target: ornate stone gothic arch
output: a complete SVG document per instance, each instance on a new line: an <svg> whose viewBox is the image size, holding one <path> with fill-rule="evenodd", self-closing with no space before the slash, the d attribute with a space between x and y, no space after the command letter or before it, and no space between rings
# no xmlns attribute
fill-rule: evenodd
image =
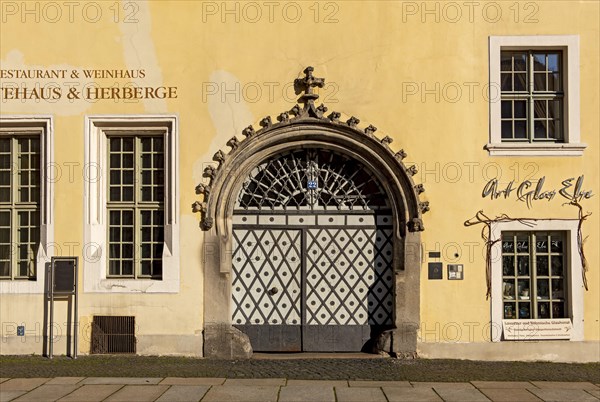
<svg viewBox="0 0 600 402"><path fill-rule="evenodd" d="M394 218L394 259L396 311L395 322L396 329L375 340L375 349L393 353L414 354L416 350L416 335L419 319L420 232L424 229L422 214L429 210L428 201L419 201L419 195L425 191L421 184L415 185L412 178L417 172L416 166L406 167L402 160L407 156L403 149L395 153L388 145L393 142L391 137L378 138L375 134L377 129L371 125L363 129L358 128L360 121L354 116L342 122L340 113L334 111L327 115L325 105L314 105L319 95L313 92L313 87L323 87L324 80L313 76L313 67L304 69L305 77L294 81L297 93L304 92L299 100L304 106L295 105L290 111L279 114L275 124L269 115L260 121L261 129L257 130L250 126L243 130L244 139L240 140L235 136L228 141L229 152L217 151L212 159L219 165L205 167L204 176L209 180L196 186L196 192L203 196L203 200L194 203L193 210L201 213L201 228L205 231L204 244L205 300L204 353L207 357L237 357L251 355L251 348L246 336L232 327L229 313L232 236L232 217L235 204L243 183L254 168L274 155L301 148L326 148L354 159L374 173L386 192Z"/></svg>

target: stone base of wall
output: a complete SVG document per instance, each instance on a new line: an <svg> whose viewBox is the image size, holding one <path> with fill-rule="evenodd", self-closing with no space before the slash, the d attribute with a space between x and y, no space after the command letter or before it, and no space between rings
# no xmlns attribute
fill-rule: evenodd
<svg viewBox="0 0 600 402"><path fill-rule="evenodd" d="M440 343L418 342L417 351L419 358L436 359L458 359L492 361L539 361L562 362L577 362L584 363L600 361L600 342L596 341L573 342L567 341L521 341L517 342L504 341L498 342L458 343Z"/></svg>
<svg viewBox="0 0 600 402"><path fill-rule="evenodd" d="M243 359L252 357L252 347L248 336L237 329L227 324L206 324L204 331L204 357L219 359Z"/></svg>
<svg viewBox="0 0 600 402"><path fill-rule="evenodd" d="M202 357L203 344L201 335L137 335L136 355L164 355L198 357ZM7 336L0 339L0 355L42 355L47 354L47 347L42 336L26 336L22 337L14 336ZM66 338L64 336L56 338L53 348L53 354L57 356L66 354ZM78 355L88 355L90 352L90 344L89 340L79 338L78 342L79 346Z"/></svg>

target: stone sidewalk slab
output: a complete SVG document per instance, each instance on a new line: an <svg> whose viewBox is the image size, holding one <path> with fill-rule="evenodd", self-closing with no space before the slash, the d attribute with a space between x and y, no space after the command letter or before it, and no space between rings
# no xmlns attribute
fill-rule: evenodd
<svg viewBox="0 0 600 402"><path fill-rule="evenodd" d="M107 384L105 385L83 385L70 394L59 400L59 402L97 402L105 400L108 397L116 392L124 386L120 384Z"/></svg>
<svg viewBox="0 0 600 402"><path fill-rule="evenodd" d="M9 380L11 378L0 378L0 383L2 383Z"/></svg>
<svg viewBox="0 0 600 402"><path fill-rule="evenodd" d="M250 387L244 386L229 386L224 385L220 386L212 386L201 402L220 402L227 401L234 402L238 401L255 402L276 402L278 397L279 387L273 386L254 386Z"/></svg>
<svg viewBox="0 0 600 402"><path fill-rule="evenodd" d="M73 392L73 391L79 387L76 385L46 385L44 384L27 393L15 400L20 402L31 401L38 401L42 402L49 401L54 401L59 399Z"/></svg>
<svg viewBox="0 0 600 402"><path fill-rule="evenodd" d="M82 381L82 384L89 385L122 384L120 385L152 385L159 384L164 378L148 378L126 377L89 377Z"/></svg>
<svg viewBox="0 0 600 402"><path fill-rule="evenodd" d="M195 385L173 385L155 401L158 402L197 402L201 400L207 392L211 386Z"/></svg>
<svg viewBox="0 0 600 402"><path fill-rule="evenodd" d="M589 382L563 382L541 381L532 381L531 383L537 387L543 389L599 389L597 386Z"/></svg>
<svg viewBox="0 0 600 402"><path fill-rule="evenodd" d="M279 402L336 402L333 386L327 385L314 385L309 385L311 386L303 385L289 385L281 388L279 395ZM312 384L322 382L317 380Z"/></svg>
<svg viewBox="0 0 600 402"><path fill-rule="evenodd" d="M596 390L586 390L586 391L600 400L600 389Z"/></svg>
<svg viewBox="0 0 600 402"><path fill-rule="evenodd" d="M262 379L226 379L224 385L229 386L282 386L286 384L286 378L264 378Z"/></svg>
<svg viewBox="0 0 600 402"><path fill-rule="evenodd" d="M56 377L54 378L44 384L48 385L71 385L76 384L86 378L84 377Z"/></svg>
<svg viewBox="0 0 600 402"><path fill-rule="evenodd" d="M164 379L158 384L163 385L201 385L206 386L217 385L221 385L225 382L226 378L197 378L189 377L191 378L177 377L168 377Z"/></svg>
<svg viewBox="0 0 600 402"><path fill-rule="evenodd" d="M165 385L127 385L106 399L106 401L115 402L152 402L159 398L169 387Z"/></svg>
<svg viewBox="0 0 600 402"><path fill-rule="evenodd" d="M538 388L530 382L524 381L470 381L475 387L480 389L484 388L503 389L501 388L520 389Z"/></svg>
<svg viewBox="0 0 600 402"><path fill-rule="evenodd" d="M9 391L29 391L45 383L51 379L48 378L14 378L0 384L0 391L4 392Z"/></svg>
<svg viewBox="0 0 600 402"><path fill-rule="evenodd" d="M412 386L416 388L423 387L429 388L444 389L450 388L453 389L476 389L471 383L465 382L411 382Z"/></svg>
<svg viewBox="0 0 600 402"><path fill-rule="evenodd" d="M360 381L348 381L349 387L404 387L412 387L409 381L374 381L362 380Z"/></svg>
<svg viewBox="0 0 600 402"><path fill-rule="evenodd" d="M25 393L27 391L0 391L0 402L6 402L11 401L17 398Z"/></svg>
<svg viewBox="0 0 600 402"><path fill-rule="evenodd" d="M383 387L383 391L389 402L432 402L443 401L432 388L424 387L415 388L397 387Z"/></svg>
<svg viewBox="0 0 600 402"><path fill-rule="evenodd" d="M335 389L336 399L337 402L363 402L367 401L372 402L388 402L385 396L380 388L374 388L356 387L352 388L346 387L345 387Z"/></svg>
<svg viewBox="0 0 600 402"><path fill-rule="evenodd" d="M533 389L529 390L541 399L546 402L571 402L575 401L580 402L598 402L598 399L588 393L584 390L580 389Z"/></svg>
<svg viewBox="0 0 600 402"><path fill-rule="evenodd" d="M344 380L292 380L294 379L286 381L288 386L307 386L330 387L348 387L348 381Z"/></svg>
<svg viewBox="0 0 600 402"><path fill-rule="evenodd" d="M511 389L505 388L480 388L479 390L491 400L494 402L538 402L542 401L533 394L526 389L522 388L515 388Z"/></svg>
<svg viewBox="0 0 600 402"><path fill-rule="evenodd" d="M433 388L437 393L444 401L449 402L489 402L490 400L483 394L479 390L475 389L457 389L451 388L445 387L447 388Z"/></svg>

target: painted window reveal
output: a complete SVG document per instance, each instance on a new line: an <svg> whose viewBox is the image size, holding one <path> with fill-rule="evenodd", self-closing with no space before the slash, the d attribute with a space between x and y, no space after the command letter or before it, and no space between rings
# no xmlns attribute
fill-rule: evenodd
<svg viewBox="0 0 600 402"><path fill-rule="evenodd" d="M162 260L164 236L164 191L165 187L164 162L164 137L158 136L126 135L128 136L108 136L108 167L109 171L107 211L108 219L108 277L155 278L160 279L162 275Z"/></svg>
<svg viewBox="0 0 600 402"><path fill-rule="evenodd" d="M40 164L41 154L39 137L13 134L0 136L0 279L34 279L36 275L36 253L39 246L40 232L40 201L41 185Z"/></svg>
<svg viewBox="0 0 600 402"><path fill-rule="evenodd" d="M501 51L501 136L503 142L510 141L537 142L549 141L564 142L563 127L563 102L564 96L562 52L558 51L549 51L532 50L528 51Z"/></svg>
<svg viewBox="0 0 600 402"><path fill-rule="evenodd" d="M502 235L503 319L538 319L567 318L566 293L566 269L565 265L566 257L564 232L503 232Z"/></svg>

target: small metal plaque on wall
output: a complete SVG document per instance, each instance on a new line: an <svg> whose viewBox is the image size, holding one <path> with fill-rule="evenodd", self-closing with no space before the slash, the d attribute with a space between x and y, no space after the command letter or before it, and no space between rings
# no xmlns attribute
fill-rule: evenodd
<svg viewBox="0 0 600 402"><path fill-rule="evenodd" d="M448 270L448 280L463 280L464 276L464 271L463 264L448 264L447 268Z"/></svg>
<svg viewBox="0 0 600 402"><path fill-rule="evenodd" d="M432 280L433 279L440 280L442 279L443 263L439 262L431 262L429 263L428 264L428 279Z"/></svg>

